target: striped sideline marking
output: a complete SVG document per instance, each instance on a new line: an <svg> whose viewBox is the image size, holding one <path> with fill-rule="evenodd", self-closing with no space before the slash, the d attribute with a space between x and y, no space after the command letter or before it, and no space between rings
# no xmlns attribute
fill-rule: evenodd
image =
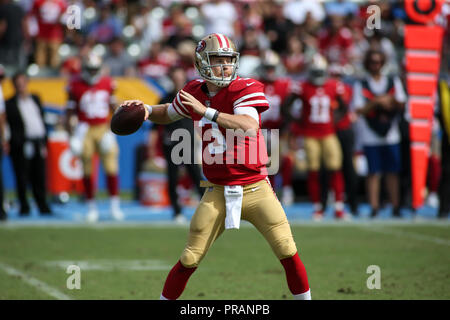
<svg viewBox="0 0 450 320"><path fill-rule="evenodd" d="M26 274L10 266L0 262L0 269L4 270L8 275L15 276L19 277L20 279L39 290L59 300L71 300L73 299L54 288L41 281Z"/></svg>
<svg viewBox="0 0 450 320"><path fill-rule="evenodd" d="M446 246L450 246L450 240L445 239L437 237L430 236L417 233L394 230L388 228L372 227L362 227L361 225L360 229L374 232L383 234L392 235L399 237L406 238L423 241L432 242L432 243Z"/></svg>

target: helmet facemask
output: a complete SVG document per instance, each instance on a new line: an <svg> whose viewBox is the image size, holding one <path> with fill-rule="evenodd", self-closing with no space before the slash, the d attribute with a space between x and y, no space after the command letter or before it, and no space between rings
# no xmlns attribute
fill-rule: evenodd
<svg viewBox="0 0 450 320"><path fill-rule="evenodd" d="M92 54L91 53L83 63L81 75L84 81L90 85L93 85L97 83L101 76L102 59L98 56Z"/></svg>
<svg viewBox="0 0 450 320"><path fill-rule="evenodd" d="M237 76L237 72L239 60L239 53L234 51L230 52L225 52L213 51L211 52L205 52L206 59L202 59L201 55L198 53L196 53L197 59L201 62L201 66L198 66L197 69L204 80L214 83L217 87L225 87L229 85ZM223 57L231 57L231 64L212 64L210 58L214 56ZM232 72L230 76L225 77L224 67L228 67L232 68ZM220 76L215 75L213 71L213 67L220 67L221 69Z"/></svg>
<svg viewBox="0 0 450 320"><path fill-rule="evenodd" d="M319 54L316 54L312 59L309 66L308 71L308 78L310 82L317 86L321 86L326 82L328 75L328 64L325 58Z"/></svg>

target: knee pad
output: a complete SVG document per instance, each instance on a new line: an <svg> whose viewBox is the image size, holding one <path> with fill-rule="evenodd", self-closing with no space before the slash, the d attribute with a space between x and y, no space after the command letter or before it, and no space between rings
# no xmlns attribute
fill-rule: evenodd
<svg viewBox="0 0 450 320"><path fill-rule="evenodd" d="M183 263L181 264L187 268L197 267L199 263L201 258L192 252L190 249L186 248L185 248L180 258L180 262Z"/></svg>
<svg viewBox="0 0 450 320"><path fill-rule="evenodd" d="M105 154L116 150L114 150L117 146L116 138L115 137L112 132L108 131L103 135L103 136L100 141L99 148L100 146L100 152L103 154Z"/></svg>
<svg viewBox="0 0 450 320"><path fill-rule="evenodd" d="M289 238L284 238L277 241L273 244L273 248L278 259L283 259L288 258L294 256L297 251L297 249L294 241L292 237L287 237Z"/></svg>

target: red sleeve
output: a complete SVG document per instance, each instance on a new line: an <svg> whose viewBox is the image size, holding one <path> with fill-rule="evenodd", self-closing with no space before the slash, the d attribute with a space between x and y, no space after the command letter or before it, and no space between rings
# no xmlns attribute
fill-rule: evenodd
<svg viewBox="0 0 450 320"><path fill-rule="evenodd" d="M269 103L265 96L264 91L264 85L260 82L253 79L246 79L239 83L239 88L233 88L233 92L235 90L236 93L233 97L233 109L240 107L252 107L256 108L259 113L266 111L269 107Z"/></svg>
<svg viewBox="0 0 450 320"><path fill-rule="evenodd" d="M173 98L172 105L173 107L176 112L180 115L186 118L191 118L192 120L191 109L191 108L183 104L180 95L179 91L174 99Z"/></svg>

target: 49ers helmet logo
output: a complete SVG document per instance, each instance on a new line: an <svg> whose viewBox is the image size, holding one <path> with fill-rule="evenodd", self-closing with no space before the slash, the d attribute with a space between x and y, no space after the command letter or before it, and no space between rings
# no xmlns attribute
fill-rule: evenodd
<svg viewBox="0 0 450 320"><path fill-rule="evenodd" d="M206 42L203 40L201 40L198 44L196 48L196 52L200 52L204 50L206 47Z"/></svg>

